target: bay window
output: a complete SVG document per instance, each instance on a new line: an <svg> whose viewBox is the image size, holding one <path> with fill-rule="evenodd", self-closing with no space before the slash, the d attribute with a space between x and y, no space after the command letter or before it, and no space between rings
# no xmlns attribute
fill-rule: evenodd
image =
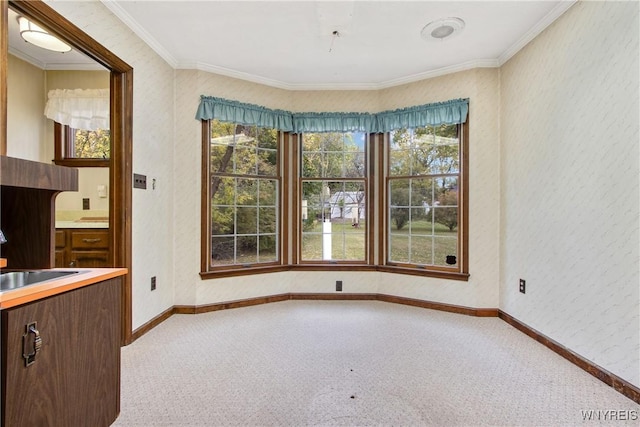
<svg viewBox="0 0 640 427"><path fill-rule="evenodd" d="M375 113L292 113L203 95L196 116L203 124L202 277L214 277L291 269L344 269L373 270L460 280L468 279L468 100L462 99Z"/></svg>

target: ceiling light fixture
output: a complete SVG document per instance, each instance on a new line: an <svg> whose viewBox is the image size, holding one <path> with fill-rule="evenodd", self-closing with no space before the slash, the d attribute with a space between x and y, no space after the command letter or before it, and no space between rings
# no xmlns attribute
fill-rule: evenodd
<svg viewBox="0 0 640 427"><path fill-rule="evenodd" d="M16 19L18 19L21 37L27 42L39 47L49 50L63 53L71 50L71 47L54 36L50 34L45 30L39 26L28 20L24 17L20 16Z"/></svg>
<svg viewBox="0 0 640 427"><path fill-rule="evenodd" d="M446 39L449 39L460 33L465 28L465 23L462 19L454 17L449 17L430 22L421 30L421 37L427 41L442 41Z"/></svg>

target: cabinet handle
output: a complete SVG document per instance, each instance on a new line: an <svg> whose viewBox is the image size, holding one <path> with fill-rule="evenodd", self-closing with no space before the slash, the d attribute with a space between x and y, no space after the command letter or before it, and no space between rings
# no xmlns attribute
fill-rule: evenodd
<svg viewBox="0 0 640 427"><path fill-rule="evenodd" d="M26 332L23 336L23 357L25 360L25 366L29 366L35 362L35 358L37 354L41 349L42 345L42 340L40 336L40 333L37 328L37 322L33 322L26 325ZM29 338L32 333L34 337L30 346L30 342Z"/></svg>
<svg viewBox="0 0 640 427"><path fill-rule="evenodd" d="M69 267L75 267L76 261L77 260L73 260L69 263Z"/></svg>
<svg viewBox="0 0 640 427"><path fill-rule="evenodd" d="M83 238L82 241L85 243L97 243L101 241L101 239L99 238L90 238L92 239L87 238Z"/></svg>

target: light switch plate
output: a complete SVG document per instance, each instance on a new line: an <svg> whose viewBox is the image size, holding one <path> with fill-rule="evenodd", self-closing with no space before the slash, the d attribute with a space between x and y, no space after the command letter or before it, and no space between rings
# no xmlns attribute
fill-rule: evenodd
<svg viewBox="0 0 640 427"><path fill-rule="evenodd" d="M147 187L146 183L147 179L146 175L134 174L134 177L133 188L146 189Z"/></svg>

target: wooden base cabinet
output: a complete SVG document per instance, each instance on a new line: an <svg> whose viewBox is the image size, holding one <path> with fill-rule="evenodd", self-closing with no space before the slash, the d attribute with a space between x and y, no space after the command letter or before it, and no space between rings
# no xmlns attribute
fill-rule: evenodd
<svg viewBox="0 0 640 427"><path fill-rule="evenodd" d="M56 229L55 240L55 267L83 268L92 268L109 267L109 233L108 229Z"/></svg>
<svg viewBox="0 0 640 427"><path fill-rule="evenodd" d="M120 304L121 278L115 278L37 301L1 311L2 321L2 427L36 426L95 427L112 425L120 412ZM36 342L39 338L41 347L35 352ZM29 356L36 352L27 367Z"/></svg>

